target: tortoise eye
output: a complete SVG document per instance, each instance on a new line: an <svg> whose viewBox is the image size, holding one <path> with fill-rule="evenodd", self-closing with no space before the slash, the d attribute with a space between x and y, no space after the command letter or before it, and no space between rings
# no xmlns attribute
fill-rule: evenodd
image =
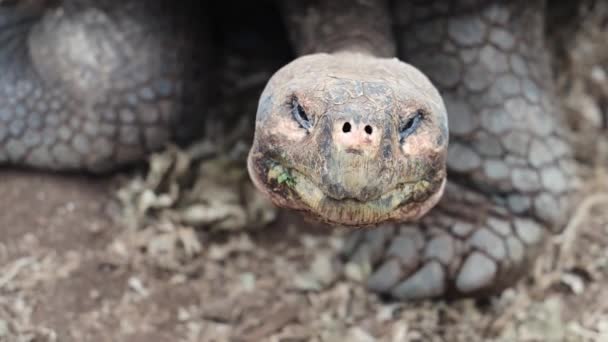
<svg viewBox="0 0 608 342"><path fill-rule="evenodd" d="M422 120L423 120L424 114L422 110L417 110L415 115L411 117L405 122L401 126L399 130L400 138L400 142L403 142L406 138L414 133L419 126Z"/></svg>
<svg viewBox="0 0 608 342"><path fill-rule="evenodd" d="M297 99L295 97L292 101L292 115L293 117L300 126L305 129L308 130L313 127L312 126L312 122L303 107L299 104Z"/></svg>

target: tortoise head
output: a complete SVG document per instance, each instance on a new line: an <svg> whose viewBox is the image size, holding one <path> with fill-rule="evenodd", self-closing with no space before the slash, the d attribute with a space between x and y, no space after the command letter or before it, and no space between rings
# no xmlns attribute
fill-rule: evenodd
<svg viewBox="0 0 608 342"><path fill-rule="evenodd" d="M336 54L317 54L300 57L281 69L271 78L261 96L257 113L254 142L248 158L249 173L256 186L278 206L295 209L328 223L347 226L365 226L393 220L404 221L416 220L436 204L442 194L446 176L446 159L448 139L447 115L441 96L428 79L415 68L396 59L383 59L362 54L345 52Z"/></svg>

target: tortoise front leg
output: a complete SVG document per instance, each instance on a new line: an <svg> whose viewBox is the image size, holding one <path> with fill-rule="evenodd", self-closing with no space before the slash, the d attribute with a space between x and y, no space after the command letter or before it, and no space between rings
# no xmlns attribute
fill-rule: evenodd
<svg viewBox="0 0 608 342"><path fill-rule="evenodd" d="M429 2L399 2L395 7L399 54L402 59L411 63L428 75L441 92L447 108L450 128L450 142L448 156L448 185L443 200L420 223L404 225L382 230L358 232L350 238L345 254L351 261L371 264L373 273L368 282L370 289L405 299L414 299L442 296L470 296L495 292L511 285L525 273L540 250L547 231L558 231L567 215L568 199L576 183L576 172L570 148L559 125L560 110L552 85L553 80L548 55L544 45L544 2L505 2L435 1Z"/></svg>
<svg viewBox="0 0 608 342"><path fill-rule="evenodd" d="M134 0L122 1L84 1L68 0L59 2L19 0L0 2L0 165L5 163L46 169L103 171L142 159L147 153L158 149L171 139L185 136L198 125L205 102L204 89L210 47L205 34L204 13L198 13L185 2L172 3L168 1L147 2Z"/></svg>

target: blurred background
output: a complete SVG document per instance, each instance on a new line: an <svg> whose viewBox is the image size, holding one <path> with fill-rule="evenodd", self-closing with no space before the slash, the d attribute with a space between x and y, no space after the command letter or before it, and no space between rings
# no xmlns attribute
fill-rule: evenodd
<svg viewBox="0 0 608 342"><path fill-rule="evenodd" d="M0 341L393 341L608 341L608 30L608 2L586 0L555 6L548 20L549 46L558 57L554 62L555 80L573 137L578 160L583 164L585 183L583 197L564 233L553 238L529 277L514 288L490 299L412 303L395 302L369 293L361 283L364 271L353 265L340 265L334 258L343 244L343 233L304 220L294 213L280 212L260 197L250 184L243 161L251 139L253 119L260 91L273 72L293 58L278 12L270 1L215 4L213 22L217 64L212 105L206 114L205 138L188 147L172 146L150 158L147 164L109 176L60 175L5 168L0 169ZM230 117L229 126L214 120L217 116Z"/></svg>

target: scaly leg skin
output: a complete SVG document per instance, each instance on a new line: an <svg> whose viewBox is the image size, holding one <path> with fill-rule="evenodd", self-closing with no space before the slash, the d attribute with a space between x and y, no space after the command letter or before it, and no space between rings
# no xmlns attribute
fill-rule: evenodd
<svg viewBox="0 0 608 342"><path fill-rule="evenodd" d="M204 107L205 97L200 85L205 83L208 44L199 23L204 21L204 16L189 8L188 2L172 3L165 1L66 0L55 6L46 0L0 1L0 163L46 169L104 171L141 159L148 152L162 147L167 141L184 138L193 133L188 128L197 128L201 116L197 111Z"/></svg>
<svg viewBox="0 0 608 342"><path fill-rule="evenodd" d="M560 229L567 214L567 199L576 185L576 172L564 132L558 127L559 109L551 84L553 80L547 53L543 44L544 2L515 2L451 1L417 2L400 2L395 9L399 53L402 59L420 68L439 88L445 101L450 125L450 145L448 155L448 185L443 199L421 222L354 233L347 242L345 254L351 261L370 265L373 271L367 283L370 289L402 299L418 299L442 296L453 297L485 295L497 292L511 285L525 273L540 250L547 231Z"/></svg>

